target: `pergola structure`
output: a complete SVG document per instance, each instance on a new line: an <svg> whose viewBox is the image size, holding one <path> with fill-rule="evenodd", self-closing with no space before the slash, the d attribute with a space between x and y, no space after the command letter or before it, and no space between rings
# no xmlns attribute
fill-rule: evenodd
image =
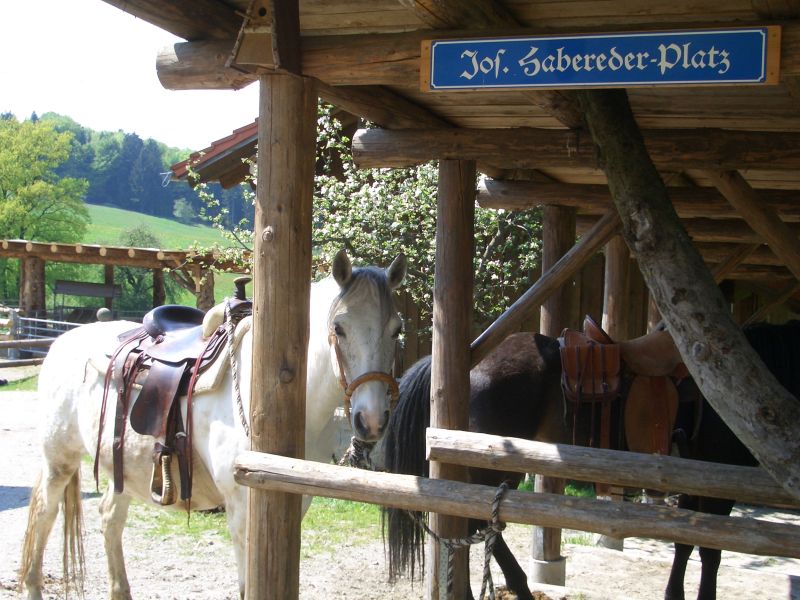
<svg viewBox="0 0 800 600"><path fill-rule="evenodd" d="M196 295L198 308L206 310L214 305L214 283L213 270L241 270L238 266L220 259L212 253L201 254L194 251L187 251L86 244L47 243L22 240L0 240L0 258L10 258L19 259L21 276L19 309L25 315L36 315L45 310L45 266L47 262L61 262L100 265L104 265L104 284L113 287L115 266L125 266L151 269L153 274L153 306L158 306L165 303L164 274L167 270L184 287Z"/></svg>
<svg viewBox="0 0 800 600"><path fill-rule="evenodd" d="M253 449L296 457L302 450L314 148L316 96L380 126L354 135L353 154L361 166L398 167L438 158L440 171L433 343L432 425L455 430L467 426L468 369L542 304L541 330L553 336L570 320L568 281L581 265L605 245L606 262L605 325L613 337L628 336L625 301L631 253L635 258L660 317L668 324L685 361L704 394L771 475L793 496L800 497L800 410L746 344L715 281L745 277L772 288L779 301L795 298L800 271L800 250L795 223L800 219L800 85L800 5L791 0L569 2L534 0L333 0L329 2L248 0L106 0L117 7L188 40L162 51L155 65L162 84L169 89L235 89L257 81L260 87L254 285ZM433 40L444 41L548 36L625 34L662 35L664 31L757 27L768 51L759 81L747 86L738 79L702 88L681 79L672 87L648 82L589 84L587 88L512 87L479 89L436 88ZM543 276L511 310L474 341L468 339L472 285L473 214L476 173L486 175L476 197L482 205L511 209L544 205ZM247 593L249 598L298 597L300 497L281 492L251 491ZM718 41L705 46L663 41L660 51L662 72L680 63L688 69L726 71L726 44ZM547 64L535 56L535 44L516 62L531 74L546 70L599 71L608 67L613 53L553 54ZM464 76L499 79L505 66L500 53L483 56L466 46ZM646 53L622 53L614 46L618 68L646 70ZM463 531L461 520L441 516L432 525L448 536ZM459 479L463 470L434 461L432 477ZM438 576L430 576L429 597L438 597ZM573 248L576 231L584 232Z"/></svg>

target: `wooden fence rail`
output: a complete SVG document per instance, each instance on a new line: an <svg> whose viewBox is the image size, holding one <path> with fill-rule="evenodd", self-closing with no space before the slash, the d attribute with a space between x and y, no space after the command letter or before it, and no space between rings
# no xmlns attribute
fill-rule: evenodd
<svg viewBox="0 0 800 600"><path fill-rule="evenodd" d="M431 428L427 429L427 458L433 460L474 467L558 477L623 486L732 499L753 504L777 504L800 508L800 504L760 467L744 467L671 457L540 442L460 431Z"/></svg>
<svg viewBox="0 0 800 600"><path fill-rule="evenodd" d="M739 517L724 517L697 513L687 510L648 505L602 501L512 490L508 492L500 505L500 520L559 528L569 528L594 532L617 538L637 536L652 538L761 555L800 558L800 526ZM235 465L235 478L238 483L257 488L290 493L324 496L378 504L405 509L489 520L496 490L490 487L451 481L367 471L249 451L238 455Z"/></svg>

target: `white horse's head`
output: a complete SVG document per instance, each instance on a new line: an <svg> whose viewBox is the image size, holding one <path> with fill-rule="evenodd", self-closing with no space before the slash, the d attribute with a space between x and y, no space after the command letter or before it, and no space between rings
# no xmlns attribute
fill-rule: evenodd
<svg viewBox="0 0 800 600"><path fill-rule="evenodd" d="M355 435L363 441L377 441L389 420L391 392L396 393L396 384L391 376L397 339L402 330L402 322L394 307L391 292L400 286L405 278L407 265L405 255L399 255L386 270L373 267L353 268L344 249L335 256L332 273L341 291L331 306L328 321L331 365L350 399L349 419Z"/></svg>

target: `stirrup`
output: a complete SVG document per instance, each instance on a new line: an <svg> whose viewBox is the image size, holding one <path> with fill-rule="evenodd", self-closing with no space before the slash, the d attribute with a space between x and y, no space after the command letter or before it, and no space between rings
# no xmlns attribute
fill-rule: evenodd
<svg viewBox="0 0 800 600"><path fill-rule="evenodd" d="M157 460L154 464L151 479L151 499L157 504L164 506L173 505L176 501L176 497L170 469L172 456L167 453L161 453Z"/></svg>

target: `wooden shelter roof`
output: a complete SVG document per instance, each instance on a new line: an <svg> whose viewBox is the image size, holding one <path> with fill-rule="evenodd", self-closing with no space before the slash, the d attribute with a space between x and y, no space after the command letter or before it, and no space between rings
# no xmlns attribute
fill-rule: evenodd
<svg viewBox="0 0 800 600"><path fill-rule="evenodd" d="M464 2L421 0L300 0L301 72L318 80L319 96L337 106L389 129L437 130L429 144L420 144L414 131L407 150L423 161L435 145L440 157L477 158L479 169L491 178L478 197L485 206L517 208L547 203L573 205L586 223L602 212L598 207L608 203L605 177L588 134L583 131L581 113L565 92L548 90L421 92L420 87L421 41L430 38L633 31L781 24L780 81L778 85L696 87L629 87L629 101L662 176L674 190L673 202L684 207L681 218L710 263L723 260L729 243L764 244L763 236L754 232L715 187L708 170L735 170L785 222L800 222L800 5L795 1L743 0L693 0L600 2L587 0L469 0ZM251 0L105 0L111 4L188 40L160 52L156 66L161 83L168 89L240 88L256 80L266 60L258 58L259 67L248 68L243 60L229 60L241 47L243 22ZM250 124L206 150L207 178L230 182L253 141L254 126ZM770 282L792 277L767 246L762 246L748 257L736 276ZM384 166L414 162L384 149L372 137L355 138L354 153L365 167L374 159ZM503 152L483 152L476 140L503 138ZM459 155L469 145L476 156Z"/></svg>

